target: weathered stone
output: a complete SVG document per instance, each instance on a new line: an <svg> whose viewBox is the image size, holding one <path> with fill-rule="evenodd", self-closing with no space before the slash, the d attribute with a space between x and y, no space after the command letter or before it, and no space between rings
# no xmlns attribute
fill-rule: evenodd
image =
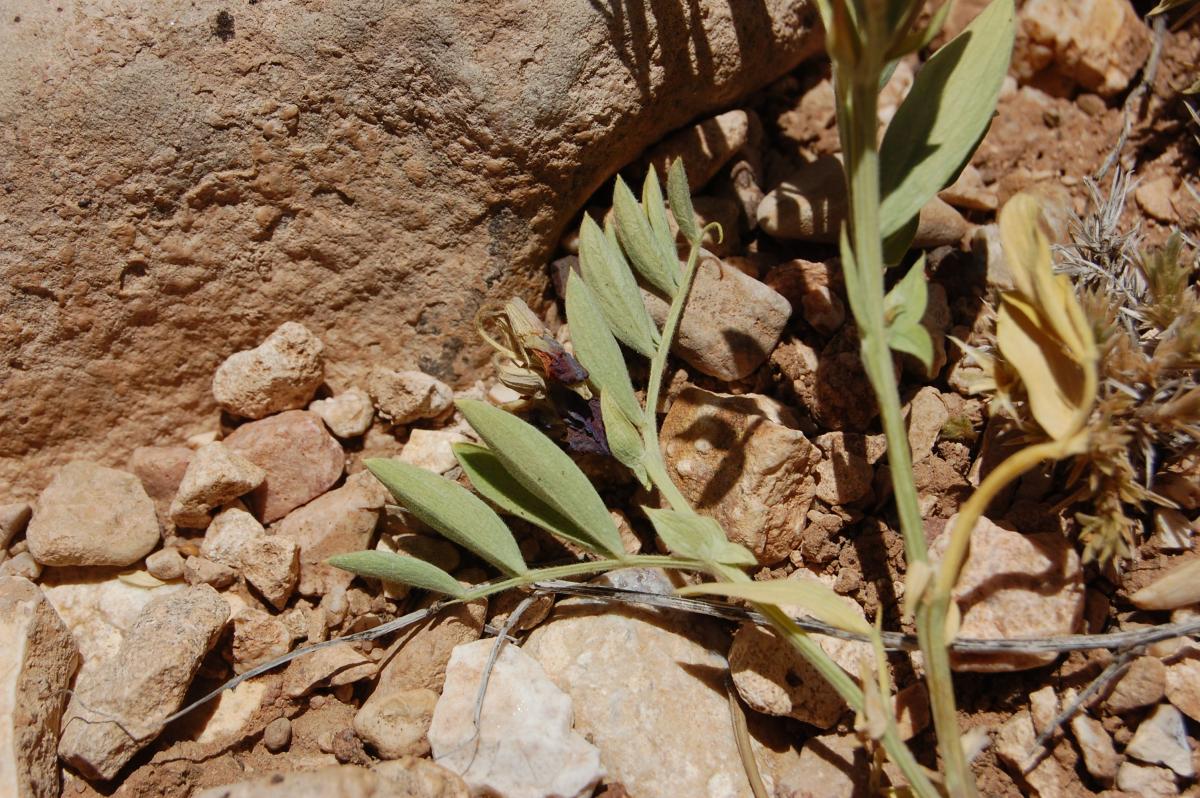
<svg viewBox="0 0 1200 798"><path fill-rule="evenodd" d="M127 634L115 657L105 661L99 668L81 673L66 712L58 751L63 760L90 779L111 779L132 757L161 731L163 722L179 706L202 659L216 641L229 615L228 604L210 587L197 587L151 600Z"/></svg>
<svg viewBox="0 0 1200 798"><path fill-rule="evenodd" d="M279 536L266 536L250 541L241 551L241 572L244 579L276 609L283 609L298 584L300 573L299 547L295 541Z"/></svg>
<svg viewBox="0 0 1200 798"><path fill-rule="evenodd" d="M1196 775L1189 739L1183 715L1174 707L1168 704L1162 704L1157 707L1152 714L1141 722L1125 749L1126 755L1147 763L1164 765L1183 778L1190 779Z"/></svg>
<svg viewBox="0 0 1200 798"><path fill-rule="evenodd" d="M26 532L29 551L40 564L55 566L87 565L94 566L125 566L138 561L152 550L161 539L153 503L136 477L128 473L81 460L65 465L39 496Z"/></svg>
<svg viewBox="0 0 1200 798"><path fill-rule="evenodd" d="M1035 749L1036 734L1029 710L1022 709L1013 715L1001 726L994 739L995 753L1014 777L1025 782L1041 798L1053 798L1071 794L1072 786L1078 786L1078 778L1074 772L1066 768L1053 756L1042 756L1041 748Z"/></svg>
<svg viewBox="0 0 1200 798"><path fill-rule="evenodd" d="M847 324L821 348L815 348L799 338L784 340L771 355L772 364L783 373L799 403L826 429L864 432L878 414L877 402L863 400L873 394L863 368L857 340L846 330Z"/></svg>
<svg viewBox="0 0 1200 798"><path fill-rule="evenodd" d="M380 483L369 473L362 472L349 477L344 485L293 511L279 523L276 532L278 537L292 540L300 549L300 576L298 590L304 595L319 595L327 593L333 585L348 586L353 579L352 574L325 564L326 559L335 554L364 550L370 547L372 537L387 495Z"/></svg>
<svg viewBox="0 0 1200 798"><path fill-rule="evenodd" d="M180 579L184 576L185 561L179 550L173 547L168 547L150 554L146 559L145 566L148 573L158 579L165 581Z"/></svg>
<svg viewBox="0 0 1200 798"><path fill-rule="evenodd" d="M43 566L27 551L22 551L0 563L0 577L20 577L30 580L36 580L40 578L44 570Z"/></svg>
<svg viewBox="0 0 1200 798"><path fill-rule="evenodd" d="M539 663L514 645L504 646L492 669L477 728L473 718L479 683L496 641L481 640L455 648L447 669L445 687L437 704L428 734L434 757L441 765L461 775L472 791L480 794L546 796L589 796L604 774L598 749L572 728L573 716L571 699L548 678Z"/></svg>
<svg viewBox="0 0 1200 798"><path fill-rule="evenodd" d="M357 388L352 388L331 398L315 400L308 406L308 410L321 418L333 434L340 438L353 438L365 433L373 421L374 409L370 396L365 392Z"/></svg>
<svg viewBox="0 0 1200 798"><path fill-rule="evenodd" d="M918 391L909 402L907 408L908 439L913 461L918 462L930 455L943 427L949 419L949 411L938 390L932 386L926 386Z"/></svg>
<svg viewBox="0 0 1200 798"><path fill-rule="evenodd" d="M765 196L758 208L758 223L763 230L776 238L836 243L848 211L842 164L836 157L824 156L807 165ZM929 248L946 245L957 245L968 231L969 225L961 215L944 201L935 197L922 210L912 246L916 248Z"/></svg>
<svg viewBox="0 0 1200 798"><path fill-rule="evenodd" d="M672 351L700 372L727 381L742 379L764 363L774 349L792 312L790 303L763 283L705 253L698 266L696 276ZM650 314L660 326L664 323L669 307L668 303L644 289L642 295Z"/></svg>
<svg viewBox="0 0 1200 798"><path fill-rule="evenodd" d="M1127 0L1097 0L1063 5L1052 0L1032 0L1022 7L1019 16L1019 33L1013 55L1012 70L1021 81L1030 81L1044 71L1065 82L1067 90L1075 83L1106 98L1124 90L1143 64L1150 51L1150 33Z"/></svg>
<svg viewBox="0 0 1200 798"><path fill-rule="evenodd" d="M61 794L56 750L61 721L72 677L79 662L77 647L65 625L37 586L22 578L9 577L0 579L0 653L0 793L15 798L55 798Z"/></svg>
<svg viewBox="0 0 1200 798"><path fill-rule="evenodd" d="M1118 714L1127 712L1157 703L1164 695L1166 687L1167 669L1160 659L1152 656L1143 656L1135 659L1120 677L1110 688L1104 699L1104 706L1109 712Z"/></svg>
<svg viewBox="0 0 1200 798"><path fill-rule="evenodd" d="M689 188L694 192L704 187L733 155L746 144L749 135L750 121L747 112L742 110L732 110L687 127L669 136L650 150L640 164L639 177L649 165L654 167L664 185L669 166L678 158L682 158L688 179Z"/></svg>
<svg viewBox="0 0 1200 798"><path fill-rule="evenodd" d="M805 775L809 790L807 794L824 798L865 798L869 794L867 780L870 769L869 758L861 742L853 735L825 735L809 738L805 743L800 755L800 769Z"/></svg>
<svg viewBox="0 0 1200 798"><path fill-rule="evenodd" d="M222 590L232 585L237 580L237 574L234 569L222 563L214 562L206 558L197 556L191 556L186 559L184 565L184 579L190 585L209 585L218 590Z"/></svg>
<svg viewBox="0 0 1200 798"><path fill-rule="evenodd" d="M788 425L787 411L768 397L755 395L734 396L719 394L689 387L677 396L663 423L660 436L669 474L695 507L720 522L730 539L748 547L764 565L784 559L796 546L815 490L812 469L818 453L801 432Z"/></svg>
<svg viewBox="0 0 1200 798"><path fill-rule="evenodd" d="M190 461L170 509L171 520L182 527L205 528L211 521L209 514L212 510L258 487L266 477L265 471L242 455L226 447L223 443L214 441L201 447Z"/></svg>
<svg viewBox="0 0 1200 798"><path fill-rule="evenodd" d="M201 555L212 561L220 563L235 569L240 569L242 564L242 551L251 542L266 535L263 526L248 512L238 507L228 507L217 514L207 529L200 550Z"/></svg>
<svg viewBox="0 0 1200 798"><path fill-rule="evenodd" d="M797 316L823 335L831 335L842 326L846 318L844 303L837 292L840 280L840 270L836 275L830 261L807 261L800 258L778 264L767 273L764 282L788 300Z"/></svg>
<svg viewBox="0 0 1200 798"><path fill-rule="evenodd" d="M128 461L128 470L138 477L147 493L154 502L160 522L170 523L169 511L171 503L178 490L194 452L192 448L185 446L143 446L134 450Z"/></svg>
<svg viewBox="0 0 1200 798"><path fill-rule="evenodd" d="M292 661L283 672L283 690L288 697L297 698L305 695L325 683L338 686L374 676L380 670L374 662L362 654L350 643L337 643Z"/></svg>
<svg viewBox="0 0 1200 798"><path fill-rule="evenodd" d="M460 778L430 761L409 757L402 760L378 763L369 770L353 764L328 766L315 770L296 772L279 772L232 784L211 788L196 794L196 798L468 798L468 790Z"/></svg>
<svg viewBox="0 0 1200 798"><path fill-rule="evenodd" d="M867 496L871 493L874 470L866 457L864 436L835 432L831 432L817 437L814 441L824 456L816 467L816 496L832 507L836 507L854 503Z"/></svg>
<svg viewBox="0 0 1200 798"><path fill-rule="evenodd" d="M454 429L436 430L412 429L399 458L401 462L423 468L438 474L444 474L458 464L452 449L453 444L469 441L466 435Z"/></svg>
<svg viewBox="0 0 1200 798"><path fill-rule="evenodd" d="M355 715L354 728L359 737L374 748L381 758L394 759L404 756L424 756L430 749L428 734L438 696L437 692L424 688L395 690L376 689Z"/></svg>
<svg viewBox="0 0 1200 798"><path fill-rule="evenodd" d="M32 509L28 503L20 502L0 505L0 549L7 548L14 537L25 531L32 514Z"/></svg>
<svg viewBox="0 0 1200 798"><path fill-rule="evenodd" d="M1196 721L1200 721L1200 655L1190 652L1168 665L1166 675L1165 696L1170 703L1189 717Z"/></svg>
<svg viewBox="0 0 1200 798"><path fill-rule="evenodd" d="M268 706L277 697L279 677L275 674L243 682L231 690L224 691L214 700L209 713L189 715L181 719L181 731L183 736L207 748L225 748L245 740L257 732L256 723L261 712L268 711Z"/></svg>
<svg viewBox="0 0 1200 798"><path fill-rule="evenodd" d="M398 371L377 366L367 377L367 388L381 416L392 423L403 425L419 420L438 417L449 409L453 401L453 391L449 386L432 376L421 371Z"/></svg>
<svg viewBox="0 0 1200 798"><path fill-rule="evenodd" d="M993 639L1019 637L1049 637L1076 633L1082 621L1085 597L1079 557L1063 537L1057 533L1024 535L998 526L986 518L980 518L972 533L970 551L953 592L962 612L960 635L967 638ZM1016 653L992 654L959 654L952 657L955 670L990 672L1021 670L1040 666L1054 661L1056 655ZM931 561L939 562L946 549L955 518L951 518L946 525L947 531L935 540L930 551Z"/></svg>
<svg viewBox="0 0 1200 798"><path fill-rule="evenodd" d="M539 661L549 677L570 695L575 715L575 730L589 738L598 748L610 782L621 782L631 795L648 798L719 794L739 798L751 796L730 724L727 694L721 685L727 664L713 648L722 644L710 626L679 615L635 607L619 607L574 599L559 603L548 621L531 632L523 650ZM798 753L785 741L760 746L756 724L752 731L752 746L765 778L779 794L802 794L803 781L795 781ZM670 581L660 571L630 570L608 574L600 581L617 587L671 593ZM685 767L663 767L663 763L687 763Z"/></svg>
<svg viewBox="0 0 1200 798"><path fill-rule="evenodd" d="M233 619L234 628L231 649L234 672L239 674L285 654L291 649L292 635L284 622L278 617L264 611L247 608L239 612Z"/></svg>
<svg viewBox="0 0 1200 798"><path fill-rule="evenodd" d="M307 411L293 410L243 425L225 439L224 446L265 470L265 479L248 497L248 504L265 524L282 518L294 509L319 496L333 486L342 475L346 457L338 441L327 432L319 417Z"/></svg>
<svg viewBox="0 0 1200 798"><path fill-rule="evenodd" d="M1141 798L1173 798L1180 794L1171 770L1166 768L1140 764L1127 760L1121 764L1118 770L1116 785L1118 789Z"/></svg>
<svg viewBox="0 0 1200 798"><path fill-rule="evenodd" d="M377 690L397 691L403 689L422 688L440 692L445 678L446 668L455 647L480 639L487 612L488 601L482 599L465 605L460 605L438 614L410 637L399 642L397 646L385 656Z"/></svg>
<svg viewBox="0 0 1200 798"><path fill-rule="evenodd" d="M1200 558L1190 558L1173 565L1147 585L1136 591L1130 598L1131 602L1140 609L1157 610L1173 610L1200 602Z"/></svg>
<svg viewBox="0 0 1200 798"><path fill-rule="evenodd" d="M1079 713L1070 720L1070 727L1082 754L1085 766L1089 774L1101 784L1107 786L1114 782L1121 759L1114 747L1111 737L1100 722L1083 713Z"/></svg>
<svg viewBox="0 0 1200 798"><path fill-rule="evenodd" d="M212 385L213 395L218 405L231 414L252 419L259 419L276 412L304 407L324 378L324 344L304 326L294 322L285 322L257 347L230 355L215 372Z"/></svg>
<svg viewBox="0 0 1200 798"><path fill-rule="evenodd" d="M407 756L393 760L378 763L373 766L373 772L380 776L387 788L396 791L396 798L468 798L469 792L465 782L455 773L427 759Z"/></svg>
<svg viewBox="0 0 1200 798"><path fill-rule="evenodd" d="M543 264L584 202L608 176L672 130L724 108L821 50L814 7L799 0L768 0L747 10L702 0L687 12L618 18L589 3L559 2L533 7L511 0L446 8L439 3L365 5L348 0L313 7L264 3L229 11L236 21L214 37L215 8L152 0L127 12L61 13L37 0L7 2L9 27L0 61L0 116L16 121L0 148L0 162L13 166L0 238L7 243L0 285L0 334L11 369L0 389L0 483L16 485L15 500L47 481L47 467L75 456L125 457L133 447L172 434L211 407L210 380L224 354L253 345L289 318L319 333L328 347L330 385L343 380L338 363L405 363L457 385L485 360L486 347L472 329L481 302L518 295L532 301L545 288ZM631 57L632 31L654 44L654 58ZM152 58L140 48L155 40Z"/></svg>
<svg viewBox="0 0 1200 798"><path fill-rule="evenodd" d="M290 720L284 716L270 722L263 731L263 743L266 748L273 753L278 753L287 749L291 742L292 728Z"/></svg>
<svg viewBox="0 0 1200 798"><path fill-rule="evenodd" d="M997 192L985 184L979 171L968 163L955 182L938 193L938 197L954 207L977 211L990 212L996 211L999 205Z"/></svg>

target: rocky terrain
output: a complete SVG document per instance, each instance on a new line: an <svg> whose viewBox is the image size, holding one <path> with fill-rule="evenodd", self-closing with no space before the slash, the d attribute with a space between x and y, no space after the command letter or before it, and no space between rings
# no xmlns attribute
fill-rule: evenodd
<svg viewBox="0 0 1200 798"><path fill-rule="evenodd" d="M687 17L602 4L602 18L494 2L480 21L414 6L372 17L353 4L319 10L262 3L219 13L147 11L118 26L116 12L22 4L7 59L38 56L42 82L0 91L5 116L54 97L0 146L29 154L42 134L61 145L5 170L7 250L0 254L7 373L0 383L6 428L0 529L0 795L179 798L685 796L752 796L729 704L744 706L752 751L770 796L868 796L873 772L847 707L787 645L757 626L591 599L509 594L443 610L394 635L338 642L430 606L431 596L331 568L330 555L373 548L421 556L471 584L491 577L479 563L396 506L361 461L388 456L456 479L452 443L477 440L452 403L465 396L504 405L516 398L485 363L471 327L478 306L523 295L566 346L571 336L554 288L576 259L578 209L603 217L614 170L634 179L682 154L699 215L727 231L706 255L683 322L660 432L669 472L687 497L757 556L757 579L821 579L865 618L902 631L903 547L891 510L886 445L860 361L832 237L846 212L828 74L802 4L768 3L747 21L714 2ZM922 514L935 556L950 518L1007 445L957 341L982 341L996 292L1007 280L994 214L1018 190L1039 195L1063 245L1097 202L1089 182L1110 158L1138 180L1114 224L1156 246L1180 228L1195 258L1197 125L1183 101L1200 55L1200 29L1154 32L1128 0L1079 4L1028 0L998 114L971 166L922 213L917 245L928 250L934 373L898 358ZM975 774L985 796L1194 795L1200 751L1200 647L1189 637L1122 652L956 654L960 724L978 744ZM1135 606L1132 594L1194 557L1200 478L1195 462L1167 480L1178 511L1149 511L1133 557L1118 568L1083 562L1061 474L1035 470L988 509L956 593L966 639L1128 631L1195 617L1195 604ZM628 551L657 550L639 486L610 459L578 458L608 502ZM919 661L898 651L891 658L901 732L928 765L936 756ZM576 555L534 527L513 522L527 561L552 563ZM146 130L95 149L87 138L146 106L159 109ZM284 654L330 643L249 679L181 718L172 715L207 692ZM622 571L602 584L668 594L673 584L659 571ZM895 112L921 62L901 61L883 94L881 117ZM497 89L472 58L529 64L522 82ZM822 648L853 674L865 644L821 637ZM480 677L519 604L520 611L478 707ZM942 39L965 26L982 3L958 3ZM443 40L462 43L446 64L422 48ZM1092 685L1099 686L1064 725L1054 718ZM115 100L81 120L81 95Z"/></svg>

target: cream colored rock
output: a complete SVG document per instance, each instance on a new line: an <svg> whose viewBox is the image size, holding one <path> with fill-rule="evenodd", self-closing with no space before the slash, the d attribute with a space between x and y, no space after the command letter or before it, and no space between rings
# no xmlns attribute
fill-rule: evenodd
<svg viewBox="0 0 1200 798"><path fill-rule="evenodd" d="M853 735L824 735L812 737L805 741L800 758L800 770L805 774L810 794L824 798L860 798L867 794L867 777L870 771L869 758L861 742Z"/></svg>
<svg viewBox="0 0 1200 798"><path fill-rule="evenodd" d="M304 407L324 378L324 344L302 324L286 321L257 347L230 355L217 370L213 378L213 395L218 405L231 414L257 420L280 411Z"/></svg>
<svg viewBox="0 0 1200 798"><path fill-rule="evenodd" d="M943 427L949 419L949 412L936 387L926 386L918 391L908 403L906 410L908 429L908 439L913 461L918 462L931 454Z"/></svg>
<svg viewBox="0 0 1200 798"><path fill-rule="evenodd" d="M233 689L224 691L215 701L211 713L207 716L186 716L192 725L188 738L204 746L231 746L256 733L255 724L256 716L268 706L275 697L278 686L278 676L271 676L264 678L256 678L242 683Z"/></svg>
<svg viewBox="0 0 1200 798"><path fill-rule="evenodd" d="M378 665L361 653L350 643L338 643L292 661L283 672L283 690L286 695L293 698L304 696L323 684L329 684L336 687L372 677L379 672Z"/></svg>
<svg viewBox="0 0 1200 798"><path fill-rule="evenodd" d="M1070 720L1070 728L1079 746L1087 772L1102 785L1111 785L1115 780L1121 760L1120 756L1116 751L1111 737L1100 722L1083 713L1079 713Z"/></svg>
<svg viewBox="0 0 1200 798"><path fill-rule="evenodd" d="M422 688L440 692L445 678L446 667L455 648L479 639L487 615L488 601L482 599L465 605L459 605L441 613L438 617L427 622L409 638L401 639L385 657L377 690L397 691L403 689Z"/></svg>
<svg viewBox="0 0 1200 798"><path fill-rule="evenodd" d="M136 477L128 473L81 460L65 465L40 494L26 530L29 552L40 564L55 566L113 566L130 565L148 554L159 543L160 535L153 503Z"/></svg>
<svg viewBox="0 0 1200 798"><path fill-rule="evenodd" d="M161 730L164 719L178 708L202 659L217 640L229 615L228 604L210 587L195 587L150 601L127 634L115 656L93 670L80 674L65 716L58 751L60 758L90 779L111 779L137 752L151 742Z"/></svg>
<svg viewBox="0 0 1200 798"><path fill-rule="evenodd" d="M292 636L287 626L279 617L264 611L247 608L239 612L233 619L233 634L231 650L234 672L239 674L285 654L291 650Z"/></svg>
<svg viewBox="0 0 1200 798"><path fill-rule="evenodd" d="M1071 785L1078 785L1078 778L1074 772L1065 768L1054 756L1041 756L1041 749L1035 749L1036 734L1029 710L1022 709L1010 717L1000 728L994 737L994 747L997 756L1013 776L1026 782L1040 798L1051 798L1071 794Z"/></svg>
<svg viewBox="0 0 1200 798"><path fill-rule="evenodd" d="M367 377L367 388L381 416L392 423L402 425L416 421L440 416L450 408L453 401L453 390L443 382L421 371L398 371L377 366Z"/></svg>
<svg viewBox="0 0 1200 798"><path fill-rule="evenodd" d="M830 432L817 437L814 441L824 456L817 464L815 471L816 481L816 496L831 506L836 507L854 503L871 494L874 471L866 456L864 436L834 432Z"/></svg>
<svg viewBox="0 0 1200 798"><path fill-rule="evenodd" d="M1200 721L1200 655L1190 652L1169 665L1166 672L1165 696L1171 704L1195 721Z"/></svg>
<svg viewBox="0 0 1200 798"><path fill-rule="evenodd" d="M696 192L709 182L732 156L747 143L751 123L745 110L732 110L687 127L671 135L652 148L643 160L657 170L660 180L665 181L669 167L678 158L683 158L690 190Z"/></svg>
<svg viewBox="0 0 1200 798"><path fill-rule="evenodd" d="M982 176L974 166L968 164L952 184L938 193L938 197L956 208L987 212L995 212L1000 204L995 189L985 185Z"/></svg>
<svg viewBox="0 0 1200 798"><path fill-rule="evenodd" d="M0 577L9 577L13 576L35 581L40 578L44 570L43 566L27 551L22 551L0 563Z"/></svg>
<svg viewBox="0 0 1200 798"><path fill-rule="evenodd" d="M274 720L266 726L263 732L263 743L266 748L273 753L278 753L287 749L291 742L292 728L290 720L284 716Z"/></svg>
<svg viewBox="0 0 1200 798"><path fill-rule="evenodd" d="M1140 589L1130 597L1131 602L1140 609L1155 610L1171 610L1191 605L1200 602L1200 558L1191 558L1181 563L1175 565L1158 577L1150 584Z"/></svg>
<svg viewBox="0 0 1200 798"><path fill-rule="evenodd" d="M257 488L266 479L266 472L248 459L229 449L222 442L211 442L198 449L189 464L170 508L171 519L180 526L190 528L206 528L211 521L210 511Z"/></svg>
<svg viewBox="0 0 1200 798"><path fill-rule="evenodd" d="M232 585L237 579L237 572L232 568L222 563L212 561L206 558L197 556L191 556L186 559L184 565L184 579L190 585L209 585L218 590L222 590Z"/></svg>
<svg viewBox="0 0 1200 798"><path fill-rule="evenodd" d="M24 579L10 577L0 579L0 652L0 794L14 798L55 798L61 794L56 750L61 721L72 677L79 663L77 647L68 630L37 586Z"/></svg>
<svg viewBox="0 0 1200 798"><path fill-rule="evenodd" d="M672 351L702 373L727 381L742 379L763 364L777 344L793 310L787 300L763 283L706 253L702 257ZM661 327L670 308L668 303L643 289L643 299L651 315Z"/></svg>
<svg viewBox="0 0 1200 798"><path fill-rule="evenodd" d="M454 429L436 430L412 429L398 459L402 462L429 470L438 474L443 474L458 465L452 449L453 444L467 442L469 437Z"/></svg>
<svg viewBox="0 0 1200 798"><path fill-rule="evenodd" d="M1163 698L1166 689L1167 669L1160 659L1152 656L1142 656L1135 659L1116 681L1109 688L1104 700L1104 706L1109 712L1117 714L1124 713L1155 704Z"/></svg>
<svg viewBox="0 0 1200 798"><path fill-rule="evenodd" d="M1117 788L1140 798L1173 798L1180 794L1172 771L1166 768L1140 764L1127 760L1119 767L1116 784Z"/></svg>
<svg viewBox="0 0 1200 798"><path fill-rule="evenodd" d="M173 547L168 547L150 554L146 559L145 564L147 572L152 576L163 581L178 580L184 576L185 561L179 550Z"/></svg>
<svg viewBox="0 0 1200 798"><path fill-rule="evenodd" d="M788 411L767 397L756 395L730 396L690 387L679 393L665 418L660 436L669 474L696 508L719 521L731 539L749 548L764 565L782 560L796 547L815 488L812 470L819 454L800 431L791 426Z"/></svg>
<svg viewBox="0 0 1200 798"><path fill-rule="evenodd" d="M1082 622L1085 596L1079 557L1060 534L1024 535L998 526L986 518L981 518L972 533L970 552L957 581L953 594L963 614L959 635L968 638L1048 637L1077 633ZM999 655L957 654L952 665L958 670L989 672L1021 670L1047 664L1055 659L1055 654L1027 654L1010 653ZM936 539L930 549L931 561L939 562L951 537L947 532ZM947 521L947 531L953 527L956 516Z"/></svg>
<svg viewBox="0 0 1200 798"><path fill-rule="evenodd" d="M1168 704L1161 704L1138 725L1133 737L1126 746L1124 754L1145 763L1163 765L1169 768L1182 778L1191 779L1196 773L1192 758L1192 753L1183 715L1174 707Z"/></svg>
<svg viewBox="0 0 1200 798"><path fill-rule="evenodd" d="M459 777L428 760L407 757L401 760L377 763L370 770L354 765L334 765L311 771L274 773L233 784L210 788L197 794L196 798L468 798L468 789Z"/></svg>
<svg viewBox="0 0 1200 798"><path fill-rule="evenodd" d="M360 738L371 746L383 759L395 759L405 756L424 756L430 749L428 734L439 695L426 687L396 690L376 689L358 711L354 718L353 727Z"/></svg>
<svg viewBox="0 0 1200 798"><path fill-rule="evenodd" d="M408 756L393 760L376 763L373 767L373 772L379 776L387 789L396 791L400 798L468 798L469 791L461 777L427 759Z"/></svg>
<svg viewBox="0 0 1200 798"><path fill-rule="evenodd" d="M0 549L7 548L14 537L25 531L32 514L32 508L27 502L15 503L0 505Z"/></svg>
<svg viewBox="0 0 1200 798"><path fill-rule="evenodd" d="M128 470L138 477L147 493L154 502L161 522L169 522L169 509L195 450L187 446L143 446L134 450L128 461Z"/></svg>
<svg viewBox="0 0 1200 798"><path fill-rule="evenodd" d="M277 525L276 534L279 538L289 540L298 546L300 553L300 575L298 589L303 595L319 595L327 593L334 586L347 587L353 579L353 575L324 563L326 559L335 554L369 549L387 495L380 483L369 473L361 472L349 477L344 485L294 510Z"/></svg>
<svg viewBox="0 0 1200 798"><path fill-rule="evenodd" d="M300 573L300 548L295 541L276 535L253 539L240 551L242 577L277 610L283 609L298 584Z"/></svg>
<svg viewBox="0 0 1200 798"><path fill-rule="evenodd" d="M202 556L235 569L240 569L242 564L242 552L247 545L266 535L263 526L246 510L232 506L218 512L207 529L200 550Z"/></svg>
<svg viewBox="0 0 1200 798"><path fill-rule="evenodd" d="M358 388L352 388L333 397L314 401L308 406L308 410L321 418L333 434L340 438L353 438L365 433L373 421L374 409L370 396Z"/></svg>

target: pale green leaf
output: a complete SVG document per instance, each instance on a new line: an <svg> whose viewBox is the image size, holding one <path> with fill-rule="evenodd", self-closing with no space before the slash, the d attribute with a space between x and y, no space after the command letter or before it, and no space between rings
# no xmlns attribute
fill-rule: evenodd
<svg viewBox="0 0 1200 798"><path fill-rule="evenodd" d="M668 195L672 213L676 220L677 225L684 238L693 246L698 246L703 235L697 224L686 172L682 158L677 158L668 171L667 183Z"/></svg>
<svg viewBox="0 0 1200 798"><path fill-rule="evenodd" d="M569 520L601 550L614 558L624 557L625 553L618 531L602 500L588 479L568 455L537 429L513 415L481 401L464 399L456 402L458 409L514 478L529 491Z"/></svg>
<svg viewBox="0 0 1200 798"><path fill-rule="evenodd" d="M609 392L602 390L600 397L601 412L609 448L615 458L632 471L642 485L648 489L652 487L643 460L645 453L644 442L639 428L626 414L615 399L611 398Z"/></svg>
<svg viewBox="0 0 1200 798"><path fill-rule="evenodd" d="M677 258L672 258L669 262L664 261L654 241L654 234L645 212L623 180L618 175L613 196L617 237L626 255L645 280L668 297L673 297L680 278Z"/></svg>
<svg viewBox="0 0 1200 798"><path fill-rule="evenodd" d="M923 254L885 297L885 317L887 321L887 342L891 349L913 355L919 359L927 370L931 368L933 357L933 343L930 335L921 322L926 311L928 292L925 276L925 262Z"/></svg>
<svg viewBox="0 0 1200 798"><path fill-rule="evenodd" d="M956 179L988 129L1011 56L1015 29L1014 0L994 0L968 27L931 57L917 75L911 90L888 126L880 151L882 205L880 215L881 233L886 237L910 222L931 198Z"/></svg>
<svg viewBox="0 0 1200 798"><path fill-rule="evenodd" d="M639 418L641 413L630 379L627 366L619 346L605 320L598 299L585 280L575 273L570 273L567 282L565 301L566 312L576 357L589 373L589 378L600 390L620 407L630 419Z"/></svg>
<svg viewBox="0 0 1200 798"><path fill-rule="evenodd" d="M646 309L634 276L621 251L611 227L605 232L589 217L585 216L580 232L580 269L585 281L597 296L600 309L614 334L631 349L647 357L653 356L660 337Z"/></svg>
<svg viewBox="0 0 1200 798"><path fill-rule="evenodd" d="M842 630L869 636L873 629L862 616L854 612L837 593L816 579L780 579L740 583L708 583L684 587L676 591L681 595L693 595L712 594L766 604L798 606L815 618Z"/></svg>
<svg viewBox="0 0 1200 798"><path fill-rule="evenodd" d="M530 492L515 479L490 449L472 443L455 443L452 447L457 460L473 486L478 492L505 512L542 528L554 535L569 541L588 551L600 553L593 542L568 519Z"/></svg>
<svg viewBox="0 0 1200 798"><path fill-rule="evenodd" d="M655 168L650 166L643 187L642 204L650 224L655 244L659 252L659 258L665 263L678 262L678 251L675 244L675 236L671 230L666 211L666 205Z"/></svg>
<svg viewBox="0 0 1200 798"><path fill-rule="evenodd" d="M941 5L933 14L928 24L923 28L913 28L894 45L887 56L891 59L898 59L910 53L916 52L927 46L937 35L943 27L950 11L954 3L953 0L944 0Z"/></svg>
<svg viewBox="0 0 1200 798"><path fill-rule="evenodd" d="M360 576L381 579L388 582L408 585L460 598L466 594L466 589L451 575L431 564L419 559L383 551L361 551L331 556L326 563Z"/></svg>
<svg viewBox="0 0 1200 798"><path fill-rule="evenodd" d="M479 498L453 481L424 469L392 459L372 458L363 463L388 489L401 505L422 521L456 543L471 551L509 575L523 574L528 570L513 535L501 519Z"/></svg>
<svg viewBox="0 0 1200 798"><path fill-rule="evenodd" d="M702 561L738 567L756 566L757 561L752 552L740 545L729 541L720 525L712 518L694 514L686 514L667 509L644 508L657 533L672 552L679 556Z"/></svg>

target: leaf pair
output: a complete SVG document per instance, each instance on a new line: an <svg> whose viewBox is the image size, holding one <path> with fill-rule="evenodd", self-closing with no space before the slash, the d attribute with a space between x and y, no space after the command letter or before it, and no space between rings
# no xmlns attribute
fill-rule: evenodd
<svg viewBox="0 0 1200 798"><path fill-rule="evenodd" d="M885 297L885 318L887 322L887 340L889 348L912 355L918 358L928 371L933 363L933 347L932 338L922 322L927 307L928 291L925 276L925 258L923 253L906 274Z"/></svg>
<svg viewBox="0 0 1200 798"><path fill-rule="evenodd" d="M666 212L663 194L656 171L651 167L644 182L640 205L622 178L618 176L614 190L613 205L617 239L633 265L646 281L668 299L673 298L679 287L682 276L675 240ZM679 230L691 245L698 246L703 234L696 222L685 170L681 159L677 159L668 170L668 193L671 203L671 210Z"/></svg>
<svg viewBox="0 0 1200 798"><path fill-rule="evenodd" d="M1017 194L1003 207L999 219L1002 247L1013 278L1014 290L1003 294L996 324L996 343L1005 360L1018 373L1027 392L1032 416L1048 435L1055 440L1069 439L1084 427L1095 400L1097 388L1096 362L1098 355L1092 331L1067 276L1054 274L1049 243L1041 225L1041 210L1036 200L1028 194Z"/></svg>

